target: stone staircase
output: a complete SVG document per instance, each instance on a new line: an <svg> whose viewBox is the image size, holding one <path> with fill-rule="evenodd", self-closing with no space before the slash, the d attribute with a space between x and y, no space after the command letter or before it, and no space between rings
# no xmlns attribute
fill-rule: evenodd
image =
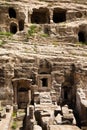
<svg viewBox="0 0 87 130"><path fill-rule="evenodd" d="M50 97L50 92L41 92L40 95L40 104L52 104L51 95Z"/></svg>

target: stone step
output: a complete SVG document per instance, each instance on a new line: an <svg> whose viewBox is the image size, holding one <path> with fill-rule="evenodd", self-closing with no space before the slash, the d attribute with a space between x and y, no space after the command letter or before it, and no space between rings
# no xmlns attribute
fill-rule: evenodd
<svg viewBox="0 0 87 130"><path fill-rule="evenodd" d="M51 95L50 97L50 92L41 92L40 95L40 104L52 104Z"/></svg>

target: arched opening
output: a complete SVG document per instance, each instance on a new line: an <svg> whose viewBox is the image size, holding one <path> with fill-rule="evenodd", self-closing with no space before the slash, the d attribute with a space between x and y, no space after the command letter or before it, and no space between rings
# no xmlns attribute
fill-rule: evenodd
<svg viewBox="0 0 87 130"><path fill-rule="evenodd" d="M39 9L33 9L33 14L31 16L31 23L42 24L49 23L50 19L49 21L49 10L45 8L41 8Z"/></svg>
<svg viewBox="0 0 87 130"><path fill-rule="evenodd" d="M19 31L23 31L24 29L24 20L20 20L19 23Z"/></svg>
<svg viewBox="0 0 87 130"><path fill-rule="evenodd" d="M14 34L17 32L17 24L15 23L11 23L10 28L10 32Z"/></svg>
<svg viewBox="0 0 87 130"><path fill-rule="evenodd" d="M9 8L8 12L9 10L9 17L12 18L16 18L16 13L14 9L13 8Z"/></svg>
<svg viewBox="0 0 87 130"><path fill-rule="evenodd" d="M66 10L57 8L55 8L53 12L53 21L56 23L62 22L66 21Z"/></svg>
<svg viewBox="0 0 87 130"><path fill-rule="evenodd" d="M48 79L46 78L41 79L42 81L42 87L48 87Z"/></svg>
<svg viewBox="0 0 87 130"><path fill-rule="evenodd" d="M78 38L79 42L85 43L86 42L85 33L81 31L78 33Z"/></svg>

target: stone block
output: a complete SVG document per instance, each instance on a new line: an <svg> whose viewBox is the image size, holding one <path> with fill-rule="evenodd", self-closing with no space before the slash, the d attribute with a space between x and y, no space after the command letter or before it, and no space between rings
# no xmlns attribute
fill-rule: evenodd
<svg viewBox="0 0 87 130"><path fill-rule="evenodd" d="M10 112L11 108L11 106L10 105L6 105L6 112Z"/></svg>

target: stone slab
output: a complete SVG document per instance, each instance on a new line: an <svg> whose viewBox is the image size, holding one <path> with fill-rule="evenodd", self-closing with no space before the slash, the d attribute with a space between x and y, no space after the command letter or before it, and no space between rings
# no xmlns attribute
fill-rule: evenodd
<svg viewBox="0 0 87 130"><path fill-rule="evenodd" d="M64 129L71 130L82 130L76 126L66 125L50 125L49 128L49 130L66 130Z"/></svg>

